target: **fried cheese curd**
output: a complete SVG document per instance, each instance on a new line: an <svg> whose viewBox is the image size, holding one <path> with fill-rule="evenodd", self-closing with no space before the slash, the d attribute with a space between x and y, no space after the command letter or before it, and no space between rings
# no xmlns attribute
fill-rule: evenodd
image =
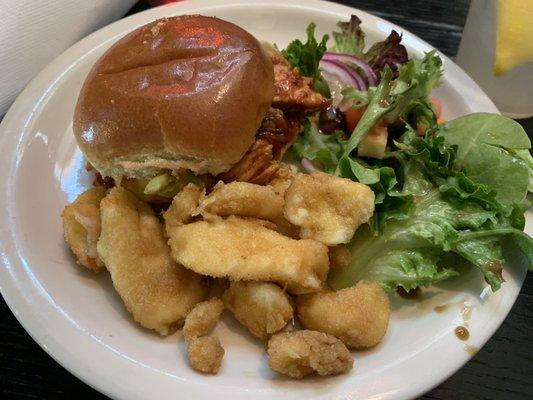
<svg viewBox="0 0 533 400"><path fill-rule="evenodd" d="M330 334L338 338L349 347L358 349L372 347L379 343L386 333L391 312L389 298L382 288L376 283L366 283L360 282L356 286L347 288L334 292L319 292L297 297L296 301L298 318L305 328Z"/></svg>
<svg viewBox="0 0 533 400"><path fill-rule="evenodd" d="M281 164L279 169L270 181L268 185L274 189L276 193L283 197L283 208L285 201L284 197L287 190L290 186L292 182L292 179L295 174L292 167L286 164ZM273 221L276 225L274 229L278 232L286 236L296 239L300 239L300 227L297 226L288 221L283 214L283 210L282 208L280 217Z"/></svg>
<svg viewBox="0 0 533 400"><path fill-rule="evenodd" d="M235 215L246 217L251 217L275 221L283 217L284 198L271 187L236 181L226 184L220 181L209 195L202 199L197 209L193 215L202 215L205 219L212 215L225 216Z"/></svg>
<svg viewBox="0 0 533 400"><path fill-rule="evenodd" d="M296 174L285 195L284 215L289 222L300 227L300 234L301 238L313 239L330 246L349 242L360 225L367 222L374 213L374 194L368 186L346 179L320 172L316 172L310 175L302 174Z"/></svg>
<svg viewBox="0 0 533 400"><path fill-rule="evenodd" d="M197 304L190 313L186 317L183 329L183 334L187 344L187 352L190 364L196 370L200 372L215 374L219 371L224 354L224 350L217 337L204 336L210 333L218 321L224 308L223 302L218 298L211 299Z"/></svg>
<svg viewBox="0 0 533 400"><path fill-rule="evenodd" d="M193 212L193 216L201 215L205 220L211 220L220 216L228 216L232 215L265 220L272 222L268 227L284 235L295 239L299 239L299 228L287 221L283 215L284 199L283 195L285 190L280 191L282 182L277 176L284 176L283 172L284 168L280 168L281 174L276 174L275 182L277 186L270 185L265 186L243 182L232 182L225 185L221 180L209 195L202 198L197 209ZM290 179L288 183L290 186Z"/></svg>
<svg viewBox="0 0 533 400"><path fill-rule="evenodd" d="M224 308L224 304L220 298L213 298L211 299L197 304L186 317L183 329L183 337L188 341L198 337L207 335L211 331L212 331L219 319Z"/></svg>
<svg viewBox="0 0 533 400"><path fill-rule="evenodd" d="M193 185L189 185L175 197L170 207L164 214L167 234L174 259L179 263L200 274L214 277L225 277L235 281L270 281L279 283L293 293L306 293L322 289L329 269L329 260L327 256L327 247L313 240L296 240L282 234L278 230L290 230L290 227L276 225L282 220L283 198L272 186L263 186L242 182L234 182L229 184L218 184L211 194L204 196ZM190 222L194 217L207 214L207 219ZM260 219L270 217L277 222L270 222ZM229 213L234 213L225 218L221 218Z"/></svg>
<svg viewBox="0 0 533 400"><path fill-rule="evenodd" d="M206 297L208 289L206 279L183 267L172 260L161 223L150 207L136 198L133 194L122 188L116 186L101 202L101 233L97 246L98 253L109 271L115 289L136 321L146 328L155 330L163 336L171 333L184 322L185 317L194 306Z"/></svg>
<svg viewBox="0 0 533 400"><path fill-rule="evenodd" d="M300 379L308 375L315 373L321 376L332 375L344 373L352 369L353 365L353 358L346 346L338 339L331 335L324 333L308 330L300 330L302 331L287 332L279 333L271 337L268 343L268 362L271 369L282 374L287 375L293 378Z"/></svg>
<svg viewBox="0 0 533 400"><path fill-rule="evenodd" d="M194 184L190 183L181 190L174 198L171 204L163 215L165 223L165 227L167 235L170 236L170 231L188 222L192 219L192 215L198 206L200 200L204 195L200 188Z"/></svg>
<svg viewBox="0 0 533 400"><path fill-rule="evenodd" d="M278 286L274 284L265 282L232 282L230 286L224 293L222 298L227 309L231 311L239 322L247 328L253 335L262 340L266 340L273 334L284 328L293 317L293 309L288 295Z"/></svg>
<svg viewBox="0 0 533 400"><path fill-rule="evenodd" d="M203 336L192 339L188 344L187 351L188 359L193 369L203 373L215 374L219 371L224 354L224 350L220 343L220 341L217 337L207 336Z"/></svg>
<svg viewBox="0 0 533 400"><path fill-rule="evenodd" d="M225 219L220 218L212 221L198 221L176 227L166 226L173 258L179 263L199 274L215 277L226 277L233 281L243 280L276 282L292 293L296 294L313 292L322 289L329 269L328 250L326 246L313 240L294 240L266 227L263 221L246 219L239 217L231 216ZM165 219L170 216L165 213Z"/></svg>
<svg viewBox="0 0 533 400"><path fill-rule="evenodd" d="M287 164L282 164L277 172L270 181L268 185L274 189L279 195L284 196L287 190L290 186L293 178L295 174L293 167Z"/></svg>
<svg viewBox="0 0 533 400"><path fill-rule="evenodd" d="M100 235L101 228L100 211L100 201L106 196L105 188L101 187L94 187L87 190L83 193L72 203L66 206L61 214L64 231L64 239L69 246L76 257L77 263L93 271L97 272L105 269L104 265L97 252L97 242Z"/></svg>

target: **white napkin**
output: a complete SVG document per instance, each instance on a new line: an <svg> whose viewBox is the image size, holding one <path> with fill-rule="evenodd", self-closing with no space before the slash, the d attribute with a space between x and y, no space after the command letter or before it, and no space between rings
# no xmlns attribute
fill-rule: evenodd
<svg viewBox="0 0 533 400"><path fill-rule="evenodd" d="M120 18L129 10L136 0L0 0L0 118L5 113L18 94L33 77L51 61L71 45L90 33Z"/></svg>

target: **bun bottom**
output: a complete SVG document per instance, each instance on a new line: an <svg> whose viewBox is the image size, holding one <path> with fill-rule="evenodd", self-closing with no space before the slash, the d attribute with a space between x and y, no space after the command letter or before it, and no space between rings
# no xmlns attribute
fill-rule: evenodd
<svg viewBox="0 0 533 400"><path fill-rule="evenodd" d="M204 174L209 173L216 175L227 171L231 168L231 164L224 165L212 160L189 158L174 158L169 155L152 155L133 159L129 158L119 159L115 159L106 163L102 163L95 160L89 160L96 170L98 170L102 176L117 179L124 177L131 178L146 179L150 179L159 174L170 171L176 171L182 169L190 170L196 174Z"/></svg>

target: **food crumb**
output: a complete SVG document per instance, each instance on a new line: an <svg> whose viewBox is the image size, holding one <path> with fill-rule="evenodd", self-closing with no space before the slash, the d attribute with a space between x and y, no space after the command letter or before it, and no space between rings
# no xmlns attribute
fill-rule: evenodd
<svg viewBox="0 0 533 400"><path fill-rule="evenodd" d="M268 343L268 363L272 370L296 379L300 379L308 375L315 373L321 376L334 375L347 372L353 368L353 357L343 343L338 339L331 335L319 332L307 330L300 331L279 333L273 336Z"/></svg>
<svg viewBox="0 0 533 400"><path fill-rule="evenodd" d="M192 339L188 344L187 351L189 360L192 367L199 372L215 374L219 371L224 354L224 350L221 345L219 339L216 337L204 336Z"/></svg>
<svg viewBox="0 0 533 400"><path fill-rule="evenodd" d="M436 306L434 307L434 311L437 313L443 313L449 308L449 304L443 304L445 305Z"/></svg>

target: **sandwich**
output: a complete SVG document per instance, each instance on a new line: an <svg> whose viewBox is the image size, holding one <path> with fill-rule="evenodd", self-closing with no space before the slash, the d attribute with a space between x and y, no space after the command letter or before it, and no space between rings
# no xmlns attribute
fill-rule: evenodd
<svg viewBox="0 0 533 400"><path fill-rule="evenodd" d="M311 79L303 76L284 59L274 46L263 44L242 28L217 18L194 15L164 18L138 28L114 44L94 65L81 89L74 115L73 126L74 135L90 166L97 174L97 182L113 185L122 185L143 196L171 199L185 184L192 181L206 185L215 181L242 181L265 184L277 173L280 160L299 135L301 117L306 113L328 107L330 101L313 89Z"/></svg>

